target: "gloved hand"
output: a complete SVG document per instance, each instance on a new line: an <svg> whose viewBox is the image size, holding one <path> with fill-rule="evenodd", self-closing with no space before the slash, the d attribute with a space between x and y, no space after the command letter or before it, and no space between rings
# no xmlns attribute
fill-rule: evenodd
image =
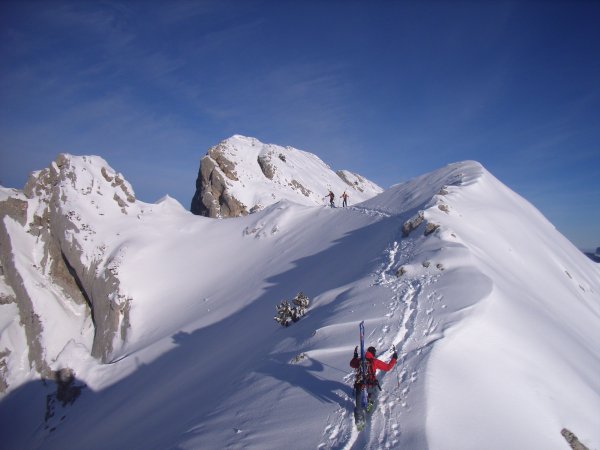
<svg viewBox="0 0 600 450"><path fill-rule="evenodd" d="M358 358L358 346L356 346L354 352L354 358Z"/></svg>
<svg viewBox="0 0 600 450"><path fill-rule="evenodd" d="M398 358L398 356L396 352L394 352L392 356L392 360L393 359L397 360Z"/></svg>

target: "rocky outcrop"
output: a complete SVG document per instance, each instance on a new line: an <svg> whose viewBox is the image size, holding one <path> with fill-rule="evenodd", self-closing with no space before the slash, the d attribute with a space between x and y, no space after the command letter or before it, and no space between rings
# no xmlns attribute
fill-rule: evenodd
<svg viewBox="0 0 600 450"><path fill-rule="evenodd" d="M363 183L367 180L357 174L353 174L347 171L338 170L336 173L348 186L362 192L363 190L361 186L361 182Z"/></svg>
<svg viewBox="0 0 600 450"><path fill-rule="evenodd" d="M207 155L201 159L200 167L196 183L196 192L193 198L191 206L191 211L193 214L216 218L235 217L248 214L247 207L230 194L227 189L228 185L226 180L238 181L235 171L235 164L226 158L223 151L223 143L210 149Z"/></svg>
<svg viewBox="0 0 600 450"><path fill-rule="evenodd" d="M8 228L9 221L13 221L24 227L27 216L27 202L16 198L8 198L7 200L0 202L0 259L5 280L14 293L19 313L20 322L25 332L28 346L28 358L30 365L43 376L49 376L51 371L44 357L44 350L41 339L42 326L38 315L34 309L32 300L26 287L24 280L15 263L13 244Z"/></svg>
<svg viewBox="0 0 600 450"><path fill-rule="evenodd" d="M359 175L346 171L334 172L314 154L292 148L262 143L256 139L242 136L233 136L210 149L200 162L195 192L191 204L191 212L198 215L216 218L236 217L255 212L284 199L297 203L309 205L322 205L324 195L330 190L340 195L345 191L349 193L352 203L358 203L381 193L382 189Z"/></svg>
<svg viewBox="0 0 600 450"><path fill-rule="evenodd" d="M67 292L80 292L73 297L77 303L87 302L90 308L95 330L91 355L105 362L109 362L116 346L125 341L130 324L129 317L131 298L122 293L120 288L119 269L123 248L110 258L105 257L102 244L98 245L98 252L91 260L85 243L95 240L96 231L90 221L91 217L85 218L72 209L63 207L62 203L50 200L50 235L54 237L53 241L61 253L62 259L55 254L53 260L65 262L58 273L69 279ZM135 203L135 197L131 188L121 175L104 165L99 169L102 178L96 176L89 180L77 180L79 170L71 166L71 160L62 155L55 161L58 168L58 185L62 185L63 189L51 191L55 201L58 195L66 199L70 196L112 196L112 207L119 210L122 215L127 215L129 210ZM106 213L98 210L100 217ZM96 203L94 199L90 198L90 203ZM56 277L59 284L62 279Z"/></svg>
<svg viewBox="0 0 600 450"><path fill-rule="evenodd" d="M412 231L418 228L425 220L424 211L419 211L416 215L411 218L403 223L402 229L402 233L403 237L408 237Z"/></svg>
<svg viewBox="0 0 600 450"><path fill-rule="evenodd" d="M275 166L271 162L271 154L265 155L258 155L257 161L265 177L271 180L273 179L275 174L276 170Z"/></svg>
<svg viewBox="0 0 600 450"><path fill-rule="evenodd" d="M585 445L580 442L578 438L574 433L569 430L565 428L561 429L561 434L565 439L571 448L571 449L576 450L590 450Z"/></svg>
<svg viewBox="0 0 600 450"><path fill-rule="evenodd" d="M48 355L44 342L52 342L54 347L60 349L60 334L44 323L44 319L38 308L46 308L48 302L61 303L60 311L86 311L83 315L76 313L74 320L80 320L82 329L89 326L84 323L91 320L94 328L91 355L104 362L110 362L113 355L126 341L130 323L131 298L120 291L119 265L127 249L121 248L109 255L95 225L109 216L126 216L136 209L135 196L131 187L120 174L115 173L101 158L59 155L50 167L32 174L21 194L9 196L0 202L0 261L4 281L15 297L3 296L3 302L14 301L17 305L20 323L25 333L30 365L45 378L52 377L52 361L57 354ZM39 292L39 285L47 287L42 301Z"/></svg>
<svg viewBox="0 0 600 450"><path fill-rule="evenodd" d="M11 351L9 349L5 349L0 352L0 394L4 393L8 389L7 374L8 370L8 366L6 360L6 358L10 355Z"/></svg>
<svg viewBox="0 0 600 450"><path fill-rule="evenodd" d="M425 228L424 235L427 236L428 236L438 230L440 226L441 225L429 222L428 222Z"/></svg>
<svg viewBox="0 0 600 450"><path fill-rule="evenodd" d="M305 197L309 197L310 196L312 192L308 189L306 188L300 183L296 180L291 180L289 184L290 185L292 189L300 191Z"/></svg>

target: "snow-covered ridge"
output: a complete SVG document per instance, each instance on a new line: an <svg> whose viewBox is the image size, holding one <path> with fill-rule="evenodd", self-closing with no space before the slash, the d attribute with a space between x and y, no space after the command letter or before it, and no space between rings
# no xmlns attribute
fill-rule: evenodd
<svg viewBox="0 0 600 450"><path fill-rule="evenodd" d="M288 200L305 205L323 205L325 196L330 189L338 199L344 191L349 195L351 204L359 203L380 193L383 189L361 176L342 169L336 173L317 156L311 153L293 148L263 143L254 138L236 135L211 148L202 159L191 209L193 213L213 217L233 217L243 215L260 210L281 200Z"/></svg>
<svg viewBox="0 0 600 450"><path fill-rule="evenodd" d="M0 371L10 391L0 403L0 420L10 432L3 439L7 448L64 448L75 440L84 448L281 448L293 441L309 448L505 449L510 448L564 449L562 429L572 430L590 449L600 444L596 411L600 410L600 268L577 250L532 205L505 186L476 161L455 163L396 186L359 204L334 209L285 198L247 216L221 222L192 215L168 196L152 206L135 200L131 187L101 158L64 156L33 177L23 193L3 189L0 201ZM386 361L394 344L401 358L395 371L381 376L381 401L366 430L356 434L352 422L353 374L348 365L362 319L366 324L368 341ZM53 385L25 381L54 376L62 368L72 369L84 389L74 405L48 407L59 394ZM302 290L311 298L310 308L300 322L284 329L274 322L275 305Z"/></svg>
<svg viewBox="0 0 600 450"><path fill-rule="evenodd" d="M479 162L471 161L458 162L391 187L381 194L365 202L359 206L372 210L376 210L389 215L395 215L420 208L439 195L444 195L458 186L464 187L476 183L486 172Z"/></svg>

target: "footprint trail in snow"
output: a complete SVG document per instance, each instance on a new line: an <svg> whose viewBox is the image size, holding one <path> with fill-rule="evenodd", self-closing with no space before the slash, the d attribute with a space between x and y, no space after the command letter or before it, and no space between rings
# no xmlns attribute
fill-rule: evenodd
<svg viewBox="0 0 600 450"><path fill-rule="evenodd" d="M400 357L394 369L383 376L379 376L383 389L380 393L378 407L373 413L365 430L359 433L354 425L353 412L341 407L328 418L319 449L392 448L398 444L402 431L403 418L412 412L414 407L411 403L420 398L416 395L411 395L412 391L420 388L421 374L429 345L439 338L437 333L438 324L433 313L438 308L442 307L442 296L436 293L434 286L441 273L432 268L414 264L415 240L408 238L399 242L395 240L385 252L384 261L375 275L374 286L383 286L389 290L390 296L387 302L387 311L379 325L368 331L369 341L375 343L380 352L381 358L387 361L391 356L391 349L394 344ZM400 267L413 263L413 269L410 274L399 274ZM350 372L343 379L345 384L352 386L354 381L354 373ZM354 403L354 398L349 398L350 403Z"/></svg>

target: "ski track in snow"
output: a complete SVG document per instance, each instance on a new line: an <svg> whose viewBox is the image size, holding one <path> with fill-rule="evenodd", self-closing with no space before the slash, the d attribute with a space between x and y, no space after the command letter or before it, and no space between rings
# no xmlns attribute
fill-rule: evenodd
<svg viewBox="0 0 600 450"><path fill-rule="evenodd" d="M383 375L379 373L379 377L383 389L379 394L378 405L363 431L359 432L354 425L353 411L341 408L328 418L323 433L323 440L317 448L322 449L335 449L392 448L399 444L402 431L403 417L411 414L412 408L410 400L411 389L419 382L424 359L431 343L438 339L434 335L438 327L433 314L436 308L441 306L442 296L437 293L433 286L441 274L425 269L411 276L406 274L399 277L394 273L402 265L410 263L413 259L416 246L416 238L407 238L395 240L385 252L384 261L376 274L374 285L388 288L391 293L383 325L370 331L370 341L375 341L381 352L381 358L387 361L391 357L392 345L395 345L399 358L396 367L391 371ZM354 372L344 376L343 381L351 387L354 381ZM366 209L356 209L361 213L370 214ZM349 398L350 403L354 404L354 398Z"/></svg>

